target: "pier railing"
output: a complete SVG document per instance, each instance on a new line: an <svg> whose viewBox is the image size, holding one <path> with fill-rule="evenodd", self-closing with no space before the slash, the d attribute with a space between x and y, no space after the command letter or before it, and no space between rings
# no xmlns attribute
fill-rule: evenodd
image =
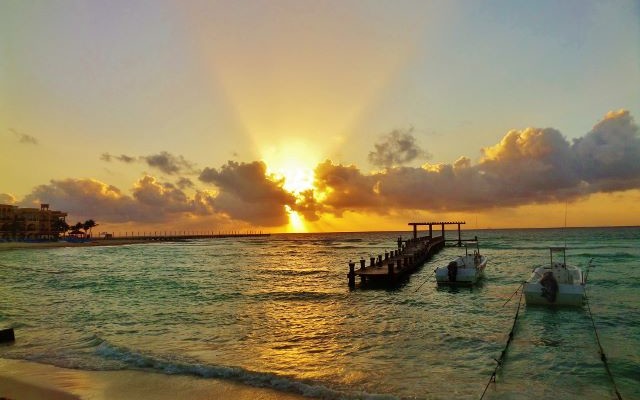
<svg viewBox="0 0 640 400"><path fill-rule="evenodd" d="M444 247L445 241L444 236L433 237L429 236L413 238L405 241L398 240L398 248L390 251L385 251L384 256L380 254L376 257L371 257L367 266L365 258L359 260L359 269L356 269L356 263L352 261L349 262L349 273L347 274L349 287L354 288L355 284L356 276L359 276L363 285L370 283L375 283L394 284L404 277L414 272L417 268L421 266L434 254Z"/></svg>

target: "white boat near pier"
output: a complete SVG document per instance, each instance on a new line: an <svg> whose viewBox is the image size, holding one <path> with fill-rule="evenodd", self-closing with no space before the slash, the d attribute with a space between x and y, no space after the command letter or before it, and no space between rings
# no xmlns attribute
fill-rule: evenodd
<svg viewBox="0 0 640 400"><path fill-rule="evenodd" d="M475 284L478 280L484 276L484 272L487 262L487 257L481 254L479 248L478 241L465 243L465 256L459 256L453 260L446 266L437 268L435 273L436 279L438 285L462 285L471 286ZM469 249L468 245L473 245L474 242L476 248L473 252L473 254L469 254Z"/></svg>
<svg viewBox="0 0 640 400"><path fill-rule="evenodd" d="M552 247L550 250L550 264L535 268L530 278L524 285L524 292L526 304L531 305L549 305L572 306L582 306L585 298L585 293L586 277L580 268L566 263L566 247Z"/></svg>

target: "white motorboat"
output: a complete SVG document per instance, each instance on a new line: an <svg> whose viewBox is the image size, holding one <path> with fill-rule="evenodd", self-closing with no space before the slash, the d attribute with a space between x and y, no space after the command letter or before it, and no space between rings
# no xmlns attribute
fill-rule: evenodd
<svg viewBox="0 0 640 400"><path fill-rule="evenodd" d="M477 241L465 243L465 256L459 256L453 260L446 266L437 268L435 273L436 279L438 285L465 285L469 286L473 285L483 276L487 261L487 256L481 255ZM473 254L469 254L469 245L473 245L474 242L476 248L473 252Z"/></svg>
<svg viewBox="0 0 640 400"><path fill-rule="evenodd" d="M585 298L585 292L586 278L579 267L566 264L566 247L552 247L550 250L550 264L548 265L535 268L530 278L524 285L524 290L525 300L528 305L550 305L573 306L581 306Z"/></svg>

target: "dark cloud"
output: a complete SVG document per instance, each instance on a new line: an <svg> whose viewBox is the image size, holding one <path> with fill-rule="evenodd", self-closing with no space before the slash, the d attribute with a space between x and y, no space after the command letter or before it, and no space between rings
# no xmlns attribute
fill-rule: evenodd
<svg viewBox="0 0 640 400"><path fill-rule="evenodd" d="M303 216L305 220L312 222L319 220L320 216L324 209L323 205L315 200L314 196L314 192L311 188L298 194L298 198L296 199L296 203L292 206L290 206L292 210Z"/></svg>
<svg viewBox="0 0 640 400"><path fill-rule="evenodd" d="M329 160L317 166L315 173L317 190L323 195L314 198L322 198L321 211L341 215L345 210L385 213L391 209L415 209L436 211L464 211L570 200L596 193L640 188L640 133L627 110L609 114L588 133L571 144L555 129L528 128L521 131L509 131L497 145L483 149L483 158L474 166L467 157L462 157L452 164L425 165L419 168L399 167L367 175L354 166L333 165ZM319 205L307 204L308 208Z"/></svg>
<svg viewBox="0 0 640 400"><path fill-rule="evenodd" d="M400 130L394 130L388 134L380 141L374 145L375 150L369 153L368 159L371 164L378 167L384 167L389 168L395 166L400 166L415 160L420 157L428 158L430 156L417 145L413 132L413 128L404 131Z"/></svg>
<svg viewBox="0 0 640 400"><path fill-rule="evenodd" d="M219 194L213 201L215 208L226 213L232 218L250 222L264 226L278 226L288 224L288 216L284 206L291 206L295 204L295 197L282 188L284 180L273 180L268 177L266 171L266 165L260 161L249 163L241 163L229 161L218 170L206 167L199 176L200 181L213 184L219 189Z"/></svg>
<svg viewBox="0 0 640 400"><path fill-rule="evenodd" d="M17 131L17 130L13 129L9 129L10 132L17 138L20 143L36 145L38 144L38 139L33 136L23 133Z"/></svg>
<svg viewBox="0 0 640 400"><path fill-rule="evenodd" d="M165 151L159 153L146 156L135 157L126 155L115 156L108 153L103 153L100 158L102 160L108 162L115 160L129 164L137 161L146 163L150 167L154 168L168 175L172 175L180 173L196 173L195 165L187 160L182 156L176 156Z"/></svg>
<svg viewBox="0 0 640 400"><path fill-rule="evenodd" d="M128 156L123 154L119 156L115 156L108 153L103 153L100 158L103 161L110 162L115 159L115 160L130 164L136 161L135 157Z"/></svg>
<svg viewBox="0 0 640 400"><path fill-rule="evenodd" d="M194 173L194 165L182 156L175 156L165 151L161 152L161 153L153 155L141 157L150 167L156 168L166 174L171 175L179 173Z"/></svg>

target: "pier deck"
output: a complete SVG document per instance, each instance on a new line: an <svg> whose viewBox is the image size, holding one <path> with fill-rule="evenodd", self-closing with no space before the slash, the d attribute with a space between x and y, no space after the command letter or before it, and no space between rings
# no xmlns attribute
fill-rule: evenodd
<svg viewBox="0 0 640 400"><path fill-rule="evenodd" d="M349 273L347 274L349 287L355 288L356 275L360 277L362 285L373 283L394 284L420 267L433 255L446 246L444 226L453 224L458 225L458 245L461 245L460 226L463 222L412 222L408 224L413 227L413 238L405 241L398 237L398 248L377 257L370 257L368 266L366 260L359 259L359 269L356 269L356 262L349 261ZM417 230L417 225L429 225L429 236L418 237ZM442 225L442 235L434 237L432 225Z"/></svg>

